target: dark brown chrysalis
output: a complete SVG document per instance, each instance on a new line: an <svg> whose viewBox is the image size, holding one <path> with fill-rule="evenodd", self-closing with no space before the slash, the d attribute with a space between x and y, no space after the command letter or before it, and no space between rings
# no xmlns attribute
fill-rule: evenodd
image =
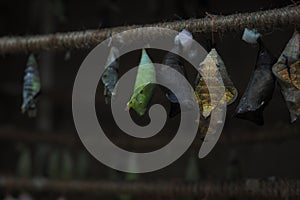
<svg viewBox="0 0 300 200"><path fill-rule="evenodd" d="M275 62L275 59L270 53L264 46L260 38L258 38L259 48L255 69L251 77L245 92L242 97L240 101L236 110L235 117L248 120L253 122L258 125L263 125L264 123L263 112L265 108L268 104L272 97L275 86L275 77L272 72L272 67Z"/></svg>
<svg viewBox="0 0 300 200"><path fill-rule="evenodd" d="M183 65L183 61L181 57L171 52L168 52L165 57L163 61L163 64L171 67L176 70L184 76L186 76L186 72L184 67ZM168 89L163 87L161 87L162 91L166 94L166 96L170 103L170 106L169 117L173 117L180 113L180 107L179 102L175 94ZM173 75L165 73L166 74L165 77L169 82L174 84L177 82L176 81ZM173 50L177 53L180 53L180 48L178 44ZM181 91L184 92L184 91L185 90Z"/></svg>
<svg viewBox="0 0 300 200"><path fill-rule="evenodd" d="M174 46L172 52L168 52L163 59L162 64L171 67L177 71L185 77L186 77L186 71L184 65L184 60L179 55L190 49L191 42L193 38L191 33L186 30L182 30L176 37L174 41ZM166 72L168 70L165 66L161 66L163 74L157 73L157 80L163 79L170 84L178 86L175 88L181 88L180 93L186 101L182 103L183 108L181 108L178 100L175 94L170 90L164 87L160 87L165 94L170 103L169 117L174 117L181 112L181 109L186 109L193 108L191 103L187 100L189 99L188 92L179 84L181 84L174 76L174 74Z"/></svg>

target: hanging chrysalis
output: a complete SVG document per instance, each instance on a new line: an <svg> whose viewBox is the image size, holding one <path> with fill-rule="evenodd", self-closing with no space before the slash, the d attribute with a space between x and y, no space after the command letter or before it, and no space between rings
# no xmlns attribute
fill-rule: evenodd
<svg viewBox="0 0 300 200"><path fill-rule="evenodd" d="M37 107L36 102L37 104L37 99L36 99L40 91L41 87L40 78L37 63L35 58L33 54L32 53L29 57L27 62L27 66L25 70L24 82L23 91L23 103L21 107L22 113L23 113L27 112L29 117L35 117L37 112Z"/></svg>
<svg viewBox="0 0 300 200"><path fill-rule="evenodd" d="M196 156L197 154L198 153L193 151L191 155L190 155L188 159L187 164L185 171L185 181L189 183L196 183L200 181L202 173L201 175L200 167L198 163L199 158ZM195 196L190 196L192 197L187 197L184 199L189 200L194 200L195 198Z"/></svg>
<svg viewBox="0 0 300 200"><path fill-rule="evenodd" d="M19 195L18 200L33 200L33 198L29 193L23 192Z"/></svg>
<svg viewBox="0 0 300 200"><path fill-rule="evenodd" d="M222 100L226 101L227 106L228 105L234 102L237 97L238 93L227 73L225 66L221 58L218 54L215 48L213 48L204 60L200 65L198 70L207 76L205 78L199 75L198 76L195 83L196 83L195 93L197 100L200 105L201 113L206 119ZM219 81L216 77L218 71L222 78L225 88L225 96L220 96L218 92L214 94L210 94L208 89L207 82L209 82L212 88L214 84L218 85ZM214 101L211 100L211 97L213 97ZM218 89L215 90L218 91Z"/></svg>
<svg viewBox="0 0 300 200"><path fill-rule="evenodd" d="M183 59L179 56L176 54L182 55L185 51L190 49L192 42L193 38L191 34L191 33L186 30L182 30L175 38L174 45L172 52L168 52L164 58L162 64L170 67L176 70L184 76L186 77L186 73L185 69L183 65ZM164 87L161 87L162 90L166 95L169 101L171 106L170 108L169 117L173 117L180 113L180 106L177 98L173 92L172 92L168 89ZM160 77L164 79L164 81L169 83L171 85L177 85L179 86L175 88L180 88L180 84L173 74L167 72L167 67L163 66L161 66L162 74L157 74L157 77L158 81ZM181 91L181 95L183 96L183 99L188 99L188 97L184 98L187 92L183 87ZM187 108L190 105L186 105Z"/></svg>
<svg viewBox="0 0 300 200"><path fill-rule="evenodd" d="M132 94L130 101L126 104L129 109L131 108L135 110L138 115L143 116L147 108L147 106L153 94L154 89L156 80L155 75L155 70L154 66L145 49L143 49L141 59L138 68L134 89L133 96Z"/></svg>
<svg viewBox="0 0 300 200"><path fill-rule="evenodd" d="M62 195L58 197L57 200L66 200L66 197Z"/></svg>
<svg viewBox="0 0 300 200"><path fill-rule="evenodd" d="M57 149L52 149L49 156L48 157L49 161L48 159L47 169L48 177L51 179L59 179L60 177L60 151Z"/></svg>
<svg viewBox="0 0 300 200"><path fill-rule="evenodd" d="M130 171L138 171L138 162L136 157L137 156L133 154L128 158L127 169ZM140 177L138 173L126 173L125 178L124 176L126 182L134 181L138 181L139 177ZM127 194L121 194L119 197L120 200L129 200L133 199L131 195Z"/></svg>
<svg viewBox="0 0 300 200"><path fill-rule="evenodd" d="M231 151L229 155L229 163L227 164L226 175L226 179L230 181L240 180L242 176L242 173L240 163L237 156L237 152L235 149Z"/></svg>
<svg viewBox="0 0 300 200"><path fill-rule="evenodd" d="M117 60L117 59L119 56L119 51L116 47L112 46L109 53L106 65L105 70L102 76L102 82L104 85L104 92L105 100L106 104L108 104L110 99L114 94L113 95L113 91L118 80L118 76L119 64Z"/></svg>
<svg viewBox="0 0 300 200"><path fill-rule="evenodd" d="M49 155L49 152L50 148L48 144L38 143L39 144L35 145L34 159L33 161L34 165L33 168L34 176L38 176L39 177L44 176L46 166L47 167L48 167L48 163L47 163Z"/></svg>
<svg viewBox="0 0 300 200"><path fill-rule="evenodd" d="M77 179L85 179L87 176L89 169L89 158L87 153L85 152L87 151L80 151L79 153L78 151L77 157L75 169L75 175Z"/></svg>
<svg viewBox="0 0 300 200"><path fill-rule="evenodd" d="M257 42L259 45L259 50L256 62L255 69L251 77L245 92L242 97L238 106L235 113L235 117L248 120L253 122L260 126L264 124L263 112L265 108L268 104L272 97L275 86L275 78L272 72L272 67L275 62L275 59L270 53L264 46L260 38L258 38Z"/></svg>
<svg viewBox="0 0 300 200"><path fill-rule="evenodd" d="M295 32L282 53L277 62L272 69L277 79L280 86L282 95L283 95L290 113L291 118L291 122L295 122L300 115L300 56L300 48L299 50L300 42L300 35L296 30Z"/></svg>
<svg viewBox="0 0 300 200"><path fill-rule="evenodd" d="M74 165L73 159L71 153L68 149L64 149L62 153L61 172L61 178L65 180L70 179L73 177Z"/></svg>
<svg viewBox="0 0 300 200"><path fill-rule="evenodd" d="M16 174L20 177L25 178L29 178L32 174L32 161L31 152L29 147L23 144L18 144L17 147L20 152L20 153L17 164L17 172Z"/></svg>
<svg viewBox="0 0 300 200"><path fill-rule="evenodd" d="M196 182L200 181L201 174L200 173L200 168L198 162L199 158L196 156L194 156L198 154L195 152L193 152L189 158L187 164L185 175L185 180L189 182Z"/></svg>

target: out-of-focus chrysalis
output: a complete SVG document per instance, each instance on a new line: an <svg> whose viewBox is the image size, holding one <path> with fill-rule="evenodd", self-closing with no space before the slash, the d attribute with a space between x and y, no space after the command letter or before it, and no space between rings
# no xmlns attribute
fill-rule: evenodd
<svg viewBox="0 0 300 200"><path fill-rule="evenodd" d="M57 200L66 200L66 197L62 195L58 197Z"/></svg>
<svg viewBox="0 0 300 200"><path fill-rule="evenodd" d="M195 155L197 155L197 152L192 152L192 153L188 159L188 160L185 173L185 181L187 181L189 183L196 183L200 181L201 179L201 174L200 167L198 163L199 158ZM192 200L196 199L195 196L190 196L192 197L187 197L184 199L188 200Z"/></svg>
<svg viewBox="0 0 300 200"><path fill-rule="evenodd" d="M272 72L272 67L275 62L275 59L265 47L262 42L260 38L258 39L259 49L256 62L255 69L251 77L246 90L243 95L236 109L235 117L248 120L253 122L260 126L264 124L263 112L265 108L268 104L272 97L275 86L275 78Z"/></svg>
<svg viewBox="0 0 300 200"><path fill-rule="evenodd" d="M143 49L141 58L137 73L134 89L133 96L132 94L130 101L126 104L129 109L131 108L135 110L138 115L143 116L147 108L149 102L153 94L153 93L155 86L156 79L155 74L155 68L145 49Z"/></svg>
<svg viewBox="0 0 300 200"><path fill-rule="evenodd" d="M196 182L200 181L200 168L198 162L199 158L196 156L194 155L197 155L196 152L193 152L189 158L187 164L185 176L185 180L189 182Z"/></svg>
<svg viewBox="0 0 300 200"><path fill-rule="evenodd" d="M47 162L49 158L49 154L50 146L47 144L42 143L38 143L36 146L35 144L34 160L33 164L34 162L33 170L34 174L32 174L36 177L40 177L44 176L46 167L48 167L48 163Z"/></svg>
<svg viewBox="0 0 300 200"><path fill-rule="evenodd" d="M28 178L32 175L32 161L31 152L29 147L24 145L25 144L18 144L17 147L20 152L19 159L18 157L17 170L17 174L19 177Z"/></svg>
<svg viewBox="0 0 300 200"><path fill-rule="evenodd" d="M74 164L73 159L71 153L68 149L64 149L62 153L61 172L61 178L67 180L72 178L73 177L74 169Z"/></svg>
<svg viewBox="0 0 300 200"><path fill-rule="evenodd" d="M229 164L227 164L226 175L226 179L230 181L240 180L241 176L242 178L242 173L240 163L237 157L237 152L236 150L232 150L230 154Z"/></svg>
<svg viewBox="0 0 300 200"><path fill-rule="evenodd" d="M114 94L113 95L113 91L118 80L118 76L119 64L117 60L117 59L119 56L119 50L115 47L113 45L110 49L110 50L106 64L105 70L102 76L102 82L104 86L104 91L105 101L108 105L110 99Z"/></svg>
<svg viewBox="0 0 300 200"><path fill-rule="evenodd" d="M186 71L183 64L183 59L178 55L182 55L185 51L189 51L190 50L193 38L191 33L186 30L183 30L175 37L174 44L175 42L172 52L168 52L164 58L162 64L170 67L176 70L184 76L186 77ZM180 113L180 106L177 98L174 93L170 90L164 87L160 87L166 95L169 101L171 106L169 114L170 117L173 117L179 113ZM163 77L164 81L164 82L168 82L171 85L177 85L179 86L175 88L180 88L180 84L173 74L167 72L167 67L163 66L161 66L161 70L162 74L157 74L157 80L158 80ZM181 94L184 99L188 99L188 97L184 98L187 92L183 87L181 91ZM186 105L187 108L190 105ZM184 102L183 101L182 106Z"/></svg>
<svg viewBox="0 0 300 200"><path fill-rule="evenodd" d="M138 164L137 160L136 155L132 154L134 155L132 155L128 158L127 169L130 171L138 171ZM126 182L127 181L137 181L139 178L139 174L137 173L126 173L125 178L124 176ZM119 197L120 200L129 200L133 199L131 195L127 194L121 194Z"/></svg>
<svg viewBox="0 0 300 200"><path fill-rule="evenodd" d="M22 113L23 113L27 112L29 117L35 117L37 112L37 107L36 102L37 104L37 100L36 98L40 91L41 87L40 78L37 63L35 58L33 54L31 54L28 59L27 64L27 66L25 70L24 82L23 91L23 103L21 107Z"/></svg>
<svg viewBox="0 0 300 200"><path fill-rule="evenodd" d="M28 193L24 192L20 194L18 198L18 200L33 200L33 197Z"/></svg>
<svg viewBox="0 0 300 200"><path fill-rule="evenodd" d="M52 151L50 152L47 168L48 177L51 179L59 179L60 177L60 151L57 149L52 149Z"/></svg>
<svg viewBox="0 0 300 200"><path fill-rule="evenodd" d="M135 156L134 154L130 156L128 160L127 167L129 171L136 171L140 170L137 168L139 168L137 159L136 154ZM139 176L139 174L137 173L126 173L125 178L128 181L134 181L138 180Z"/></svg>
<svg viewBox="0 0 300 200"><path fill-rule="evenodd" d="M207 118L211 113L217 106L222 101L226 101L227 106L228 105L234 102L237 97L238 93L227 73L224 63L221 58L218 54L215 48L213 48L204 60L200 65L198 71L205 75L205 77L198 75L195 83L196 83L195 93L197 100L200 105L201 113L204 118ZM225 88L225 95L223 96L217 91L222 91L217 89L216 89L214 94L210 94L207 84L210 84L210 88L214 87L215 84L218 88L221 84L219 79L218 81L216 74L219 72L222 78ZM214 101L211 100L214 99Z"/></svg>
<svg viewBox="0 0 300 200"><path fill-rule="evenodd" d="M299 50L300 43L300 36L299 32L295 31L295 32L282 53L277 62L272 69L277 79L281 89L281 92L285 100L290 113L291 118L291 122L295 122L300 115L300 86L300 48Z"/></svg>
<svg viewBox="0 0 300 200"><path fill-rule="evenodd" d="M77 179L85 179L87 176L89 168L89 159L88 155L85 151L82 151L78 152L76 165L75 168L75 174Z"/></svg>

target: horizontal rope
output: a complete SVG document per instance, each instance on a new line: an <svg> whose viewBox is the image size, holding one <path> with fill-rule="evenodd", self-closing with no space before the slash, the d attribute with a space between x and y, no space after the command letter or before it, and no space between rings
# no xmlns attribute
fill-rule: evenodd
<svg viewBox="0 0 300 200"><path fill-rule="evenodd" d="M4 178L0 178L0 189L8 189L11 191L21 191L40 192L44 194L45 192L52 193L77 194L95 195L112 194L117 195L119 194L144 195L181 196L189 196L206 197L210 196L219 197L247 197L266 198L270 199L277 198L283 199L292 198L300 198L300 180L266 180L250 179L245 181L225 182L202 182L191 184L193 183L169 182L127 182L97 181L93 182L79 181L52 181L44 179L37 179L31 180L11 178Z"/></svg>
<svg viewBox="0 0 300 200"><path fill-rule="evenodd" d="M170 22L142 25L123 26L111 28L106 28L98 30L91 30L72 32L61 33L23 37L4 37L0 38L0 54L28 52L36 52L44 50L61 50L87 48L94 46L107 38L112 34L121 32L127 30L142 27L158 27L167 28L179 31L183 29L186 29L192 32L207 33L211 32L212 28L211 18L203 18L199 19L192 19ZM299 25L300 19L300 11L299 6L295 7L288 6L283 8L247 13L236 14L225 16L214 16L214 30L217 32L240 31L247 27L248 28L254 28L265 30L271 30L275 28L287 27L294 24Z"/></svg>
<svg viewBox="0 0 300 200"><path fill-rule="evenodd" d="M299 131L296 127L288 130L288 131L284 127L270 130L269 129L267 134L265 130L252 132L252 131L230 130L230 133L224 130L217 144L222 144L226 145L231 144L247 144L266 143L270 143L279 142L281 143L285 141L299 139L300 137ZM41 132L37 131L33 132L12 128L0 128L0 141L22 142L32 144L48 144L74 146L82 146L82 143L78 137L76 132L70 132L66 133L62 132ZM124 147L149 148L167 144L170 140L170 138L162 137L158 137L157 139L147 140L142 140L133 143L129 138L118 136L111 139L117 143L117 144ZM199 139L193 143L195 148L199 148L199 145L203 142Z"/></svg>

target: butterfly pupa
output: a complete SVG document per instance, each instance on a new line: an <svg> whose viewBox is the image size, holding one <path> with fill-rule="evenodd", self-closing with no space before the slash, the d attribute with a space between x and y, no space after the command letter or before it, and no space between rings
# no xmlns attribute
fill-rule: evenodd
<svg viewBox="0 0 300 200"><path fill-rule="evenodd" d="M60 153L61 153L59 149L52 149L52 150L49 155L48 158L47 168L47 172L48 178L53 179L59 179L60 177L60 158Z"/></svg>
<svg viewBox="0 0 300 200"><path fill-rule="evenodd" d="M141 59L138 67L136 79L134 87L133 95L131 96L130 100L127 104L128 109L132 109L136 111L137 114L141 116L145 114L149 102L150 102L155 86L156 81L155 68L145 49L143 49L142 52Z"/></svg>
<svg viewBox="0 0 300 200"><path fill-rule="evenodd" d="M69 149L64 149L62 153L61 166L61 173L60 176L62 177L60 178L65 180L73 178L74 172L74 161L71 153Z"/></svg>
<svg viewBox="0 0 300 200"><path fill-rule="evenodd" d="M128 159L127 168L128 171L138 171L138 162L136 156L136 155L132 154L134 155L130 155ZM137 180L141 178L140 177L138 173L126 173L125 178L124 176L125 181L129 182L134 181L139 181ZM127 194L121 194L119 197L120 200L131 200L133 199L131 195Z"/></svg>
<svg viewBox="0 0 300 200"><path fill-rule="evenodd" d="M275 86L275 78L272 72L272 67L275 62L275 58L271 54L265 47L260 38L258 39L259 49L254 72L253 72L247 87L236 109L235 113L235 117L248 120L253 122L260 126L264 124L263 112L265 108L269 102L272 98Z"/></svg>
<svg viewBox="0 0 300 200"><path fill-rule="evenodd" d="M204 118L209 117L211 113L217 106L217 105L223 101L228 105L234 102L237 97L238 92L230 78L226 70L224 63L214 47L208 54L204 60L200 65L198 69L199 72L205 75L205 77L198 75L198 76L195 82L196 86L195 90L195 94L197 99L197 101L200 105L201 113ZM222 91L218 89L218 87L222 85L221 81L217 77L217 73L220 73L224 87L225 93L223 96L220 92ZM211 88L217 87L214 91L214 93L210 93L208 87L208 83Z"/></svg>
<svg viewBox="0 0 300 200"><path fill-rule="evenodd" d="M299 32L295 31L292 37L289 41L279 58L277 62L273 67L272 70L277 79L283 96L286 102L287 107L290 113L291 122L295 122L300 115L300 57L300 48L299 50L300 42L300 36Z"/></svg>
<svg viewBox="0 0 300 200"><path fill-rule="evenodd" d="M104 95L106 104L108 104L110 99L114 94L113 93L115 87L118 80L118 76L119 64L118 60L117 60L119 56L119 51L116 47L112 46L110 49L110 50L106 64L105 69L101 78L102 82L104 86Z"/></svg>
<svg viewBox="0 0 300 200"><path fill-rule="evenodd" d="M37 101L37 97L40 92L41 86L40 79L37 62L33 54L31 54L28 59L24 77L23 94L23 102L21 108L22 113L23 113L27 112L29 117L35 117L37 113L37 104L36 106Z"/></svg>
<svg viewBox="0 0 300 200"><path fill-rule="evenodd" d="M173 73L168 72L168 68L166 66L170 67L176 70L186 78L186 71L184 65L183 58L178 56L190 51L193 38L191 33L186 30L182 30L175 38L174 41L174 45L171 51L166 54L162 62L161 73L157 74L157 80L162 79L170 85L177 86L173 88L181 91L178 91L181 95L183 99L186 99L186 101L181 103L181 105L188 109L193 104L188 101L189 97L188 98L188 93L184 87L180 84L176 78ZM160 87L165 94L170 103L169 117L173 117L180 113L180 107L179 102L177 98L172 91L164 87Z"/></svg>
<svg viewBox="0 0 300 200"><path fill-rule="evenodd" d="M33 198L30 194L26 192L23 192L19 195L18 200L33 200Z"/></svg>
<svg viewBox="0 0 300 200"><path fill-rule="evenodd" d="M16 173L19 177L25 178L29 178L32 174L32 157L30 147L23 144L18 144L17 147L20 152L20 153L17 164Z"/></svg>
<svg viewBox="0 0 300 200"><path fill-rule="evenodd" d="M89 158L87 152L83 151L81 151L77 153L77 157L75 169L75 174L76 178L82 180L86 178L88 173L90 164L89 163Z"/></svg>
<svg viewBox="0 0 300 200"><path fill-rule="evenodd" d="M196 182L200 181L201 174L200 167L198 163L199 159L196 155L196 152L193 152L188 159L188 160L185 173L185 180L188 182L196 183Z"/></svg>

